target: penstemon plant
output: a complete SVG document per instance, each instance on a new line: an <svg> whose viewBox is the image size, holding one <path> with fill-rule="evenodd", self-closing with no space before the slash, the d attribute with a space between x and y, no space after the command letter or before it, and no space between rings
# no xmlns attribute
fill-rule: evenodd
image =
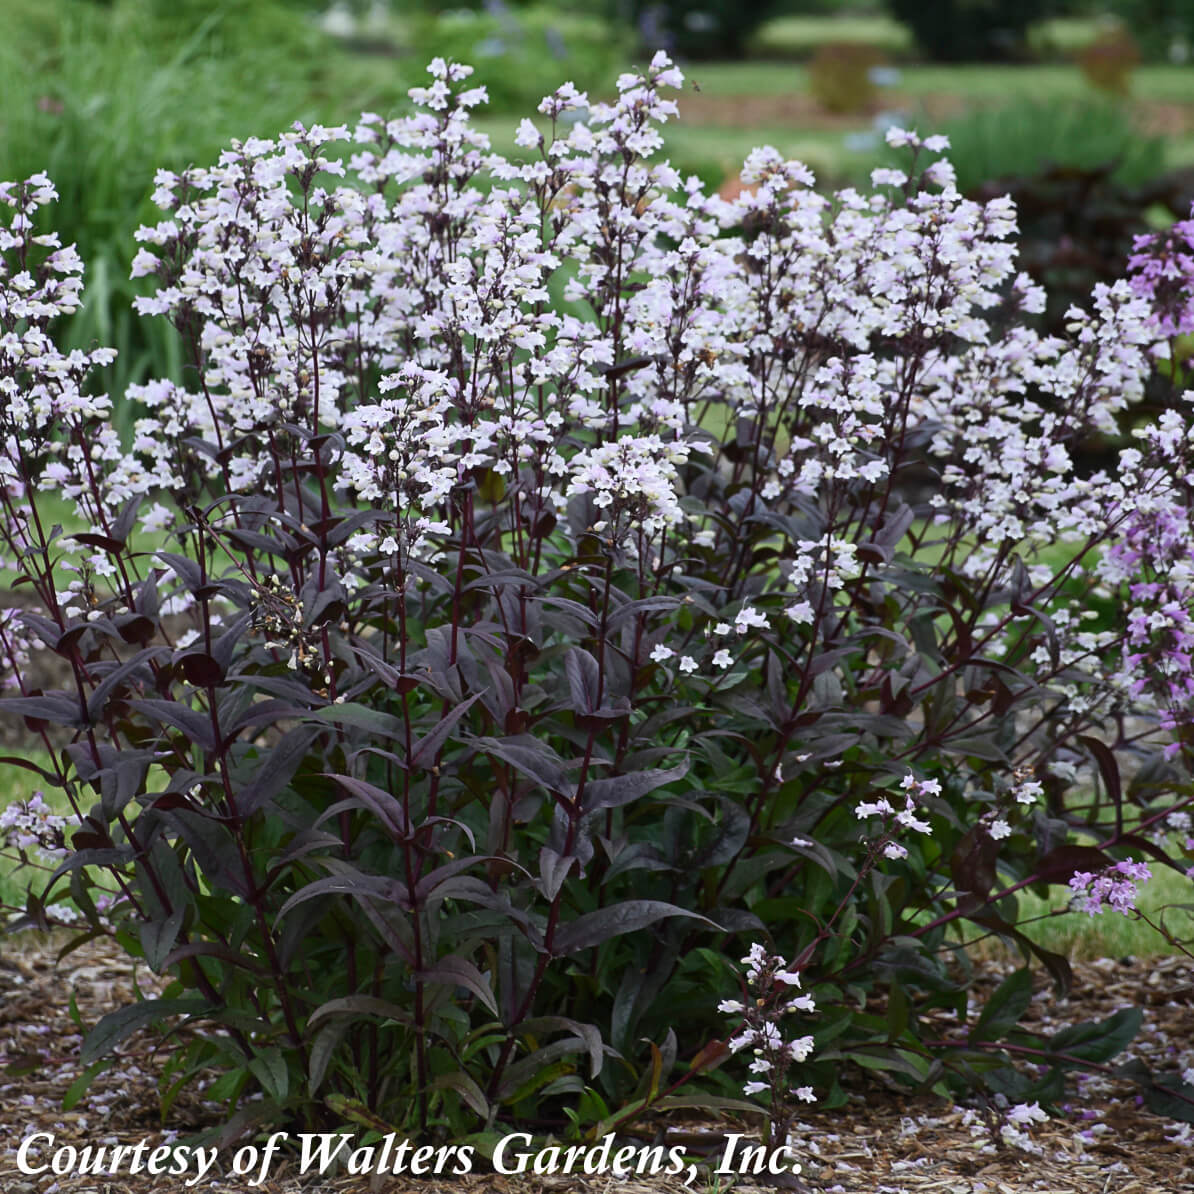
<svg viewBox="0 0 1194 1194"><path fill-rule="evenodd" d="M518 128L521 161L495 155L468 116L486 98L461 65L434 61L413 115L233 143L216 165L156 177L160 224L139 230L134 274L153 286L138 308L176 327L187 369L121 396L141 409L127 444L87 378L111 354L57 351L52 321L81 303L81 262L42 223L54 189L44 176L0 187L0 536L31 607L0 621L7 713L22 719L51 762L23 764L64 793L76 819L66 854L14 923L45 928L78 917L171 980L164 996L115 1011L92 1028L82 1059L97 1068L137 1028L184 1016L162 1077L163 1114L192 1081L233 1110L228 1132L276 1120L488 1138L500 1123L601 1125L684 1104L692 1079L726 1089L715 999L729 951L764 936L817 996L819 1037L801 1076L828 1106L840 1101L843 1059L947 1092L985 1083L1022 1103L1036 1097L1000 1045L1022 1012L1023 975L965 1040L935 1041L924 1013L967 1005L963 925L1005 938L1067 985L1070 968L1017 927L1016 892L1074 885L1141 859L1183 868L1164 831L1191 801L1188 704L1189 407L1175 403L1103 472L1074 464L1084 440L1119 435L1166 347L1152 302L1125 282L1098 288L1061 339L1034 330L1045 296L1014 269L1014 208L960 196L941 139L894 130L910 168L876 170L872 193L819 194L806 167L759 148L745 161L742 194L725 202L656 159L682 75L662 54L602 104L564 85ZM1107 1058L1125 1040L1120 1021L1090 1029L1085 1057ZM51 658L67 683L43 692Z"/></svg>

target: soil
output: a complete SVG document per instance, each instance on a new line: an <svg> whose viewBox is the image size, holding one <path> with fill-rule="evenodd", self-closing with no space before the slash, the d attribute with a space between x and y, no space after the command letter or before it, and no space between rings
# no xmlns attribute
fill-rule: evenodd
<svg viewBox="0 0 1194 1194"><path fill-rule="evenodd" d="M994 1144L980 1117L939 1100L909 1098L881 1085L855 1085L848 1107L823 1112L812 1106L802 1117L796 1132L803 1169L798 1188L813 1194L1021 1194L1030 1190L1058 1194L1177 1194L1194 1190L1194 1131L1140 1108L1133 1086L1096 1077L1087 1080L1065 1115L1031 1128L1032 1153ZM134 983L153 994L156 981L106 941L89 943L57 962L62 941L24 936L5 941L0 959L0 1194L163 1194L184 1189L179 1177L25 1176L16 1167L19 1141L38 1130L54 1133L54 1147L160 1141L221 1124L218 1109L191 1095L174 1105L166 1133L160 1121L156 1077L163 1061L150 1034L139 1034L122 1050L118 1066L98 1076L87 1094L71 1111L62 1110L63 1095L78 1074L81 1034L69 1011L72 994L83 1026L132 999ZM1158 1069L1191 1065L1194 1045L1194 964L1179 957L1150 962L1131 960L1075 963L1075 993L1059 1002L1042 980L1027 1016L1042 1030L1105 1016L1127 1004L1145 1007L1146 1024L1130 1051ZM608 1176L527 1179L479 1173L449 1180L351 1176L301 1179L291 1161L274 1165L261 1194L402 1194L474 1191L478 1194L529 1194L566 1189L595 1194L680 1194L686 1188L676 1179L617 1181ZM682 1143L693 1151L719 1152L728 1130L754 1136L751 1124L672 1122L656 1124L654 1143ZM226 1194L248 1190L248 1177L209 1176L200 1189ZM985 961L982 984L990 987L1008 968L1007 962ZM699 1177L694 1190L725 1192L728 1184ZM758 1188L741 1178L734 1189L747 1194ZM235 1150L219 1153L225 1164Z"/></svg>

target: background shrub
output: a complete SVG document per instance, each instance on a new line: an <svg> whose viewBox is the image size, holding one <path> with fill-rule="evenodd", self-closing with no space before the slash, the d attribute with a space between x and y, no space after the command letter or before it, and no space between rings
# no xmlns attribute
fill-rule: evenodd
<svg viewBox="0 0 1194 1194"><path fill-rule="evenodd" d="M1168 61L1177 49L1176 61L1182 61L1182 53L1188 54L1194 45L1194 10L1183 0L1110 0L1105 9L1140 43L1147 56L1153 60Z"/></svg>
<svg viewBox="0 0 1194 1194"><path fill-rule="evenodd" d="M871 77L871 70L882 63L882 57L874 48L861 44L845 42L828 44L820 47L808 65L808 89L823 109L835 113L859 113L868 111L874 104L876 89Z"/></svg>
<svg viewBox="0 0 1194 1194"><path fill-rule="evenodd" d="M1025 98L1003 105L980 108L941 125L941 131L950 141L950 156L959 188L966 193L994 180L1035 174L1050 169L1087 171L1106 168L1115 181L1130 186L1153 182L1165 173L1165 148L1162 138L1141 133L1129 112L1113 102L1088 99L1079 101L1053 100L1046 102ZM888 150L887 159L894 162L898 155Z"/></svg>
<svg viewBox="0 0 1194 1194"><path fill-rule="evenodd" d="M1076 60L1085 77L1096 89L1118 96L1127 95L1130 89L1132 72L1140 63L1140 49L1128 30L1108 31L1094 40L1076 55Z"/></svg>
<svg viewBox="0 0 1194 1194"><path fill-rule="evenodd" d="M921 49L932 59L954 62L1009 59L1022 55L1025 32L1029 23L1050 15L1049 6L1032 0L889 0L890 12L911 28Z"/></svg>
<svg viewBox="0 0 1194 1194"><path fill-rule="evenodd" d="M781 6L772 0L763 0L747 5L738 4L731 0L615 0L611 6L616 15L629 23L646 45L696 59L742 57L753 34Z"/></svg>

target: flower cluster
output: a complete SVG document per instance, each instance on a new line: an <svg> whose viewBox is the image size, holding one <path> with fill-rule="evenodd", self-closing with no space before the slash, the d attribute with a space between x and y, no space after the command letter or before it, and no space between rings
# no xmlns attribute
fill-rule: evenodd
<svg viewBox="0 0 1194 1194"><path fill-rule="evenodd" d="M1127 586L1126 633L1123 641L1121 682L1135 703L1151 702L1159 712L1162 727L1177 736L1167 750L1171 756L1180 749L1180 731L1190 723L1194 697L1194 571L1190 563L1194 545L1194 512L1182 490L1194 464L1194 431L1181 416L1194 403L1194 393L1186 393L1179 409L1166 412L1156 426L1145 429L1142 437L1149 456L1168 465L1161 483L1154 482L1146 499L1135 502L1100 563L1100 574L1109 582Z"/></svg>
<svg viewBox="0 0 1194 1194"><path fill-rule="evenodd" d="M140 494L156 498L141 517L166 526L210 484L243 494L265 487L285 503L290 479L250 443L286 451L297 429L312 439L341 428L346 442L325 452L326 481L398 517L352 540L359 552L390 541L413 550L448 527L458 487L497 476L524 517L560 516L570 497L589 494L611 539L653 559L662 533L724 550L726 530L688 529L678 475L701 404L727 410L745 433L757 486L743 516L858 484L875 488L891 479L899 413L934 427L933 453L946 461L938 504L980 541L963 566L974 574L991 566L990 552L1011 539L1047 541L1086 529L1103 491L1076 475L1066 446L1090 428L1103 428L1141 389L1149 337L1146 304L1123 289L1098 292L1093 314L1074 311L1074 343L1043 339L1022 326L993 338L988 320L1012 278L1014 214L1005 200L978 206L957 194L947 162L929 163L921 190L892 194L889 171L870 198L847 189L831 209L807 169L765 148L751 153L742 175L749 188L731 203L709 196L650 158L676 105L661 94L682 80L662 55L644 76L624 75L615 104L593 104L567 85L541 105L551 122L585 111L552 140L524 120L518 143L537 155L522 164L497 158L467 120L484 89L461 90L469 68L436 60L431 85L411 92L422 113L390 122L366 113L355 128L298 127L276 139L236 142L212 168L159 174L154 196L166 219L143 230L134 274L159 281L138 310L169 317L189 340L199 383L193 390L156 380L130 394L146 406L129 454L108 443L84 469L78 454L40 477L95 503L90 468L109 507ZM858 570L853 536L830 534L797 542L781 568L795 621L808 625ZM590 320L550 310L548 282L571 260L566 297L593 305ZM892 131L888 139L933 154L945 139ZM1041 298L1021 277L1013 300L1030 312ZM1024 398L1028 389L1066 402L1065 416ZM77 277L69 296L41 296L42 305L61 312L77 301ZM501 184L485 192L471 184L484 169ZM40 203L51 196L45 183L21 189ZM714 459L741 481L744 460ZM623 282L644 277L623 304ZM214 445L212 453L194 453L196 437Z"/></svg>
<svg viewBox="0 0 1194 1194"><path fill-rule="evenodd" d="M90 475L104 475L122 456L122 446L110 420L111 404L106 395L94 393L89 381L92 368L110 363L116 354L109 348L63 352L55 343L50 329L55 317L72 314L81 306L83 263L73 246L63 246L55 232L38 232L40 210L58 198L49 177L38 173L19 183L0 183L0 214L9 209L7 224L0 220L0 552L0 565L21 569L28 555L39 548L42 529L35 525L28 498L38 488L57 490L78 501L80 518L95 531L103 533L107 511L87 482ZM112 567L103 553L88 553L77 543L58 545L58 551L73 549L102 573Z"/></svg>
<svg viewBox="0 0 1194 1194"><path fill-rule="evenodd" d="M651 539L661 530L675 526L682 517L675 488L677 464L682 464L688 457L688 444L662 441L657 435L642 437L624 437L576 454L570 463L570 479L567 491L568 496L591 493L593 504L603 515L592 527L593 531L606 535L611 543L621 541L631 530L639 530Z"/></svg>
<svg viewBox="0 0 1194 1194"><path fill-rule="evenodd" d="M741 960L746 969L746 998L742 1000L724 1000L717 1006L720 1013L741 1016L740 1025L727 1043L732 1053L749 1048L753 1056L748 1068L754 1077L746 1082L743 1092L749 1096L771 1092L773 1106L781 1106L790 1090L801 1101L814 1102L815 1096L810 1086L791 1087L787 1076L793 1065L804 1062L813 1051L813 1037L807 1034L790 1039L781 1026L788 1014L815 1012L815 1001L808 994L797 994L801 984L799 973L788 969L788 963L780 956L770 953L757 942Z"/></svg>
<svg viewBox="0 0 1194 1194"><path fill-rule="evenodd" d="M1044 784L1033 777L1031 769L1023 768L1014 772L1010 781L997 785L998 796L994 807L981 816L980 821L992 839L999 841L1008 838L1013 831L1013 826L1032 814L1044 794Z"/></svg>
<svg viewBox="0 0 1194 1194"><path fill-rule="evenodd" d="M59 861L69 853L65 837L70 828L78 825L78 818L56 814L46 801L43 792L35 791L28 800L10 804L0 812L0 835L6 848L17 850L23 858L27 852L42 861Z"/></svg>
<svg viewBox="0 0 1194 1194"><path fill-rule="evenodd" d="M938 797L942 794L940 782L936 780L919 780L909 773L900 783L904 794L904 807L898 811L884 795L875 800L859 802L855 808L855 816L860 820L868 820L875 817L882 818L882 828L877 838L876 845L887 859L907 858L907 848L894 840L894 835L901 829L909 829L927 835L932 833L932 826L916 811L923 806L925 797Z"/></svg>
<svg viewBox="0 0 1194 1194"><path fill-rule="evenodd" d="M1068 881L1075 907L1093 917L1109 907L1127 916L1134 910L1138 893L1138 884L1151 878L1150 868L1144 862L1119 861L1098 872L1076 871Z"/></svg>
<svg viewBox="0 0 1194 1194"><path fill-rule="evenodd" d="M17 608L11 607L0 611L0 690L18 690L20 686L20 677L28 669L30 661L30 651L41 645L29 626L23 621Z"/></svg>
<svg viewBox="0 0 1194 1194"><path fill-rule="evenodd" d="M1176 222L1164 231L1137 237L1128 264L1131 284L1134 290L1148 301L1153 308L1160 331L1167 336L1187 335L1194 331L1194 209L1190 218Z"/></svg>

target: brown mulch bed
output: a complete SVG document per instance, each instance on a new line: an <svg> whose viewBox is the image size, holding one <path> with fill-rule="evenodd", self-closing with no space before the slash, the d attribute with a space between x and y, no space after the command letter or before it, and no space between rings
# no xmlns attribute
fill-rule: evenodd
<svg viewBox="0 0 1194 1194"><path fill-rule="evenodd" d="M924 111L932 120L945 121L966 111L967 103L963 96L944 95L913 98L889 92L877 99L864 111L857 113L836 113L826 110L813 95L805 91L795 90L781 94L753 95L718 95L686 89L678 101L680 117L687 124L748 129L760 127L792 127L846 133L859 130L860 124L881 110ZM699 65L692 68L692 78L699 87L701 74Z"/></svg>
<svg viewBox="0 0 1194 1194"><path fill-rule="evenodd" d="M916 96L895 92L883 93L862 113L835 113L827 111L811 93L802 90L766 95L718 95L686 89L678 101L681 119L694 125L734 128L790 127L847 133L858 130L861 124L881 110L912 113L936 126L957 118L975 106L964 95L946 93ZM1143 132L1150 135L1172 137L1186 135L1194 126L1194 105L1171 101L1133 100L1132 107ZM700 86L700 70L699 65L692 67L692 76Z"/></svg>
<svg viewBox="0 0 1194 1194"><path fill-rule="evenodd" d="M1020 1194L1031 1190L1059 1194L1145 1194L1194 1191L1194 1131L1142 1110L1131 1086L1097 1077L1086 1080L1067 1116L1032 1127L1032 1153L994 1144L980 1117L939 1101L910 1099L877 1086L857 1087L848 1107L826 1113L809 1107L796 1132L803 1157L803 1189L814 1192L896 1194ZM115 1068L98 1076L86 1097L70 1111L62 1111L62 1097L77 1074L80 1033L68 1010L72 992L85 1025L131 999L135 980L152 992L154 977L135 973L132 963L107 942L91 943L56 963L58 943L32 938L9 938L0 949L0 1117L3 1123L0 1162L0 1194L163 1194L184 1189L180 1177L74 1176L26 1176L17 1171L16 1150L21 1140L36 1130L54 1133L56 1147L167 1140L159 1121L156 1076L160 1062L147 1035L133 1039ZM1146 1007L1146 1026L1131 1051L1157 1068L1181 1069L1194 1064L1194 965L1182 958L1076 963L1075 994L1060 1003L1042 983L1028 1015L1043 1029L1105 1016L1120 1007L1136 1003ZM262 1194L414 1193L536 1194L545 1190L580 1190L597 1194L679 1194L685 1187L674 1178L616 1180L610 1176L525 1179L478 1173L451 1179L345 1177L302 1182L291 1163L274 1165ZM751 1133L751 1127L685 1123L666 1126L654 1142L683 1143L695 1150L702 1137L712 1145L725 1130ZM195 1095L176 1104L170 1129L180 1135L219 1123L218 1112ZM250 1189L247 1177L209 1176L197 1189L230 1194ZM1004 963L984 962L984 986L998 981ZM727 1189L701 1176L695 1190ZM744 1194L755 1188L742 1178L735 1187Z"/></svg>

